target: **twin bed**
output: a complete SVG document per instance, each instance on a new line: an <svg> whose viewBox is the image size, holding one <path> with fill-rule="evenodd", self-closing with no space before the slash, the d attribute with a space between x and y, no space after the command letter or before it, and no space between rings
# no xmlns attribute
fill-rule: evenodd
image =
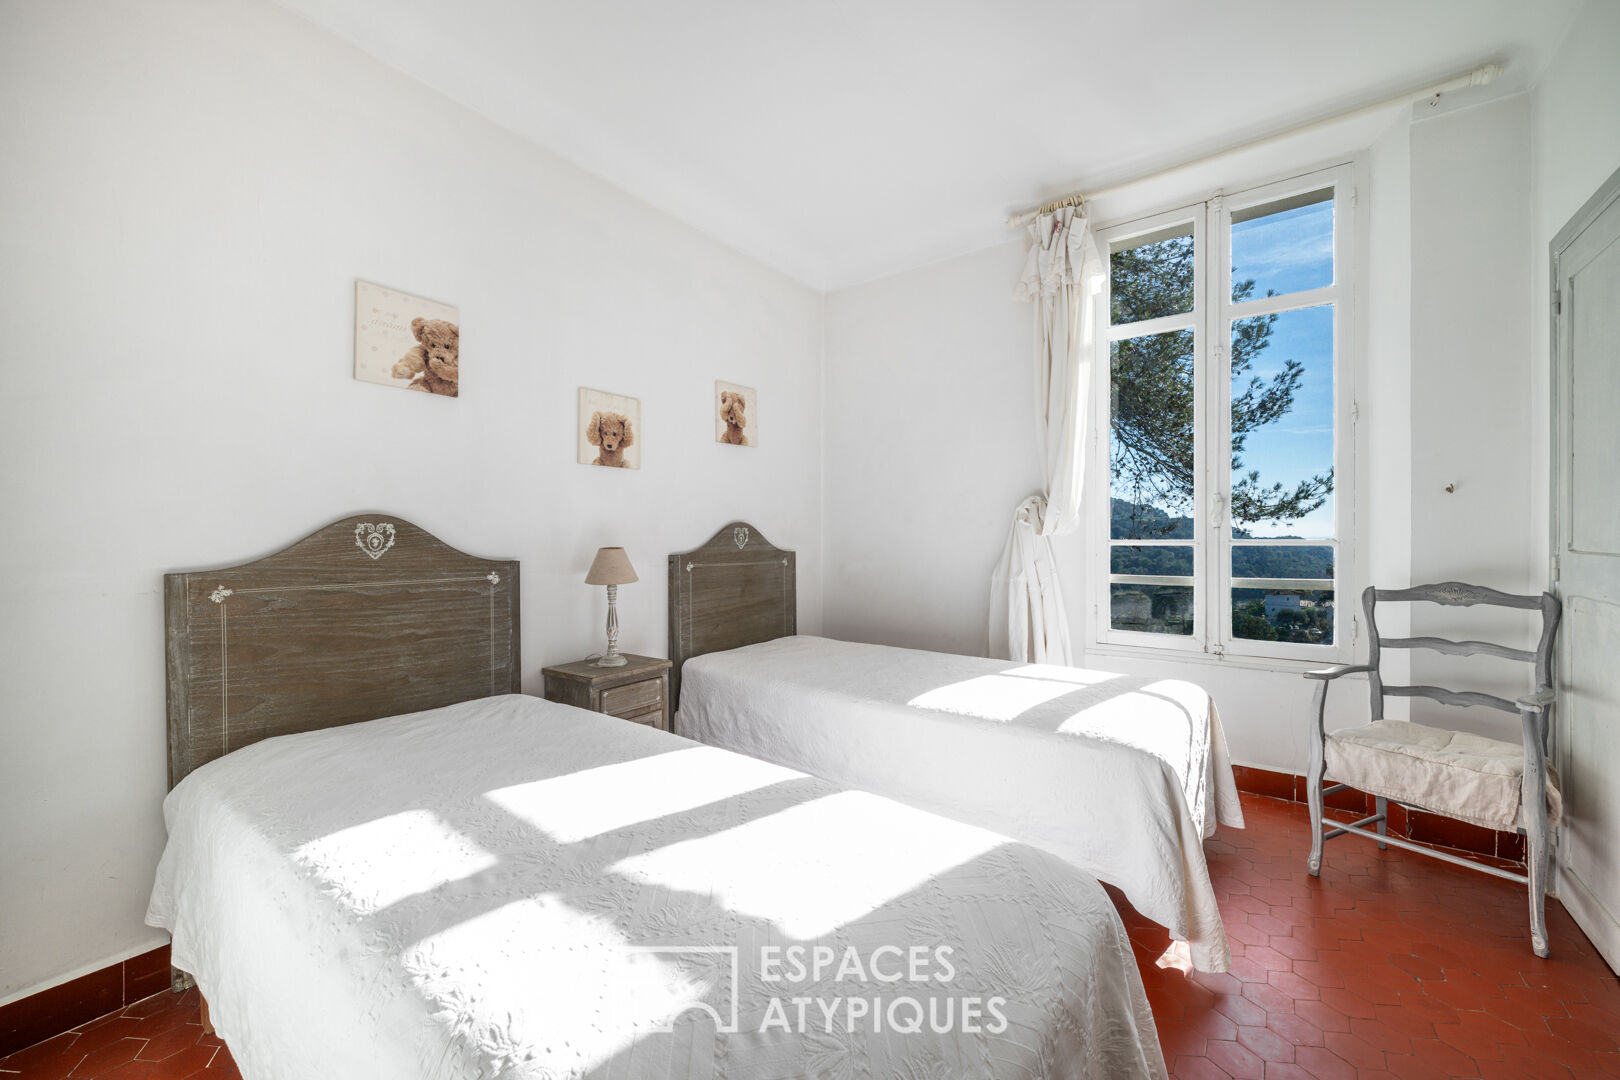
<svg viewBox="0 0 1620 1080"><path fill-rule="evenodd" d="M1164 1077L1164 1064L1125 930L1096 878L1056 855L990 830L717 747L519 694L518 565L465 556L397 517L368 514L338 522L257 563L167 577L171 793L163 805L169 834L147 918L172 933L174 965L194 975L216 1026L249 1080L302 1077ZM766 573L791 591L791 554L770 552L765 567L737 526L723 534L734 548L688 615L714 646L782 614L751 609Z"/></svg>
<svg viewBox="0 0 1620 1080"><path fill-rule="evenodd" d="M669 616L678 734L876 793L1040 847L1121 889L1136 909L1188 943L1191 964L1202 971L1225 971L1231 954L1205 862L1203 843L1219 823L1242 828L1243 818L1220 719L1207 692L1189 682L1049 665L1035 665L797 636L793 553L777 548L746 522L733 522L699 548L669 557Z"/></svg>

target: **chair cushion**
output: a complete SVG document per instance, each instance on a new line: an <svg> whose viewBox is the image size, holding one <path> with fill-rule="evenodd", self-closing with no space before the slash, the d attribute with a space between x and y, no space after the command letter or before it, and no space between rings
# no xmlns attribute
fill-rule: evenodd
<svg viewBox="0 0 1620 1080"><path fill-rule="evenodd" d="M1524 770L1524 752L1521 744L1432 727L1420 723L1388 719L1328 734L1326 742L1326 775L1361 790L1485 827L1510 831L1523 827L1519 793ZM1550 823L1560 822L1562 805L1555 771L1549 768L1547 800Z"/></svg>

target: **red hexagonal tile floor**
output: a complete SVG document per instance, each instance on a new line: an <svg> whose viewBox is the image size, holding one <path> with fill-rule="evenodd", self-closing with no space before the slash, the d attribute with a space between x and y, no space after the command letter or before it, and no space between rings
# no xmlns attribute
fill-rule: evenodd
<svg viewBox="0 0 1620 1080"><path fill-rule="evenodd" d="M1208 844L1209 866L1231 940L1233 964L1229 973L1189 975L1160 963L1169 937L1113 893L1131 935L1171 1074L1181 1080L1376 1080L1459 1077L1510 1080L1620 1077L1620 983L1556 900L1547 904L1552 957L1541 961L1530 952L1524 891L1511 883L1349 837L1329 844L1320 880L1305 873L1310 830L1303 805L1244 794L1247 830L1221 829ZM240 1080L228 1049L202 1032L196 991L157 995L0 1061L0 1080L8 1076L118 1080Z"/></svg>
<svg viewBox="0 0 1620 1080"><path fill-rule="evenodd" d="M1207 845L1209 866L1233 953L1232 969L1220 975L1191 974L1158 965L1169 938L1111 891L1129 928L1171 1073L1177 1077L1345 1080L1446 1077L1580 1080L1620 1076L1620 982L1557 901L1547 902L1552 956L1541 961L1530 951L1526 892L1512 883L1348 836L1328 843L1319 880L1304 869L1310 834L1306 809L1300 804L1244 794L1246 830L1221 829Z"/></svg>

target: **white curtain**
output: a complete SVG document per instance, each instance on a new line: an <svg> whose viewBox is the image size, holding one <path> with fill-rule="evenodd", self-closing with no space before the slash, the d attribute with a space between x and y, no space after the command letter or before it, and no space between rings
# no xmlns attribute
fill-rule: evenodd
<svg viewBox="0 0 1620 1080"><path fill-rule="evenodd" d="M991 582L990 646L993 657L1027 662L1069 664L1073 659L1067 618L1050 538L1077 529L1084 471L1092 369L1095 300L1104 282L1104 266L1083 208L1070 207L1040 215L1028 226L1028 254L1014 295L1032 302L1034 322L1035 405L1034 432L1042 454L1045 491L1026 498L1015 510L1009 536Z"/></svg>

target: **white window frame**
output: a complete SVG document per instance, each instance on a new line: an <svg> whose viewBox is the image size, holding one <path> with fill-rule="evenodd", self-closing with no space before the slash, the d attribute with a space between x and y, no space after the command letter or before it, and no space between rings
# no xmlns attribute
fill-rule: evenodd
<svg viewBox="0 0 1620 1080"><path fill-rule="evenodd" d="M1118 243L1191 223L1197 268L1192 312L1111 327L1109 289L1105 286L1097 300L1097 327L1088 490L1099 494L1087 500L1088 580L1091 614L1089 651L1149 657L1185 657L1289 667L1349 661L1360 627L1354 608L1359 597L1357 560L1356 391L1360 363L1355 302L1358 281L1355 166L1349 162L1247 189L1232 195L1213 194L1203 201L1099 229L1096 239L1106 259ZM1244 640L1231 635L1231 540L1228 517L1230 470L1230 339L1233 320L1324 305L1334 305L1334 607L1333 645ZM1196 464L1193 507L1194 621L1191 636L1115 630L1111 624L1111 541L1110 436L1112 342L1189 327L1194 331ZM1236 303L1231 302L1230 220L1232 212L1326 188L1334 188L1334 281L1329 287ZM1129 577L1127 581L1144 584L1186 584L1185 579ZM1141 546L1190 546L1186 539L1132 541ZM1311 588L1312 583L1265 581L1260 587ZM1323 546L1322 540L1270 541L1274 545Z"/></svg>

